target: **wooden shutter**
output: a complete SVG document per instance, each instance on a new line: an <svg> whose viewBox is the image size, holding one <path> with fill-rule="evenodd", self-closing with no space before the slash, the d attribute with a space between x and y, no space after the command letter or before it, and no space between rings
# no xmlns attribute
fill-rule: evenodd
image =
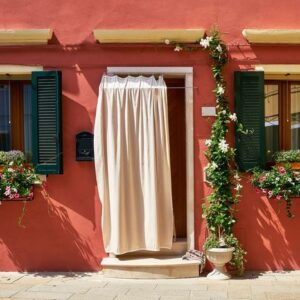
<svg viewBox="0 0 300 300"><path fill-rule="evenodd" d="M62 174L62 141L61 118L61 71L38 71L36 72L32 72L32 139L32 160L38 174Z"/></svg>
<svg viewBox="0 0 300 300"><path fill-rule="evenodd" d="M245 135L236 132L237 162L240 170L245 171L257 166L264 167L265 163L265 137L264 114L264 72L258 71L237 71L234 78L235 92L235 109L239 122L241 122L246 129L253 130L253 134Z"/></svg>

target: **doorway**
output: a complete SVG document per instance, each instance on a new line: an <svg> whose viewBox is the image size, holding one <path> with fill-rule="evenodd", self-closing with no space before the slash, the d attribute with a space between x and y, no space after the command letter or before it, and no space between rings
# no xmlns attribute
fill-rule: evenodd
<svg viewBox="0 0 300 300"><path fill-rule="evenodd" d="M170 127L172 132L169 134L173 136L171 143L171 166L173 161L172 179L174 183L172 187L172 194L184 195L182 197L175 195L175 203L174 208L175 222L177 229L177 239L186 239L186 250L190 250L194 249L195 242L194 238L194 150L193 117L193 67L107 67L107 74L124 76L133 75L131 76L143 75L147 76L154 75L163 75L168 86L180 87L182 88L168 89L168 97L173 97L179 102L169 107L169 115L172 115ZM184 159L180 163L176 160L181 160L182 156ZM178 125L176 118L180 119ZM178 151L175 149L180 145ZM182 190L177 192L177 188ZM180 116L177 116L178 112Z"/></svg>
<svg viewBox="0 0 300 300"><path fill-rule="evenodd" d="M186 131L185 108L185 97L184 78L166 78L165 81L167 86L168 106L169 133L170 145L171 178L172 186L172 196L174 217L175 229L175 240L180 239L186 239L187 235L186 202Z"/></svg>

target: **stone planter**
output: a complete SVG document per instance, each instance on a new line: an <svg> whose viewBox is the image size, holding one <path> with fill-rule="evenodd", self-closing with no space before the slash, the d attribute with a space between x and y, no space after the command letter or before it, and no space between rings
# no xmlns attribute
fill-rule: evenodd
<svg viewBox="0 0 300 300"><path fill-rule="evenodd" d="M207 275L208 280L209 279L216 280L226 280L231 278L230 274L227 273L224 266L227 263L231 260L233 251L234 251L234 248L211 248L206 251L206 256L209 261L214 264L214 270Z"/></svg>

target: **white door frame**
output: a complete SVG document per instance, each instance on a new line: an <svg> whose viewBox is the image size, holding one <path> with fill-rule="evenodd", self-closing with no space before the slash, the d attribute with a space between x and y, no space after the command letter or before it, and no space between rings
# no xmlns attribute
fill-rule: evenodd
<svg viewBox="0 0 300 300"><path fill-rule="evenodd" d="M186 180L187 188L186 192L187 210L187 249L190 250L194 249L195 242L194 223L194 147L193 124L193 67L107 67L107 74L126 75L160 75L183 78L185 79L185 109L186 131Z"/></svg>

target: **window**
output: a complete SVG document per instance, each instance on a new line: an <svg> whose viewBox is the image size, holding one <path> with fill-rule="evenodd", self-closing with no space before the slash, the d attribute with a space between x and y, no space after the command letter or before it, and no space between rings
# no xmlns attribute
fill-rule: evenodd
<svg viewBox="0 0 300 300"><path fill-rule="evenodd" d="M300 149L300 82L278 81L265 81L264 89L265 91L265 127L266 149L266 157L267 161L272 161L273 154L277 151L283 150Z"/></svg>
<svg viewBox="0 0 300 300"><path fill-rule="evenodd" d="M234 78L235 92L235 108L238 119L246 128L252 130L253 134L246 136L240 135L237 131L236 136L237 160L240 170L245 171L257 166L265 167L267 162L271 162L274 152L282 150L300 149L300 81L272 80L264 81L264 72L260 71L237 71Z"/></svg>
<svg viewBox="0 0 300 300"><path fill-rule="evenodd" d="M24 152L28 161L31 161L32 151L31 128L32 124L31 101L31 81L16 81L0 81L0 150L5 151L16 149L20 150Z"/></svg>
<svg viewBox="0 0 300 300"><path fill-rule="evenodd" d="M13 150L21 150L25 153L27 160L32 161L38 173L43 174L62 174L62 143L61 120L61 71L36 71L31 73L31 81L17 80L0 80L0 150L4 151Z"/></svg>

